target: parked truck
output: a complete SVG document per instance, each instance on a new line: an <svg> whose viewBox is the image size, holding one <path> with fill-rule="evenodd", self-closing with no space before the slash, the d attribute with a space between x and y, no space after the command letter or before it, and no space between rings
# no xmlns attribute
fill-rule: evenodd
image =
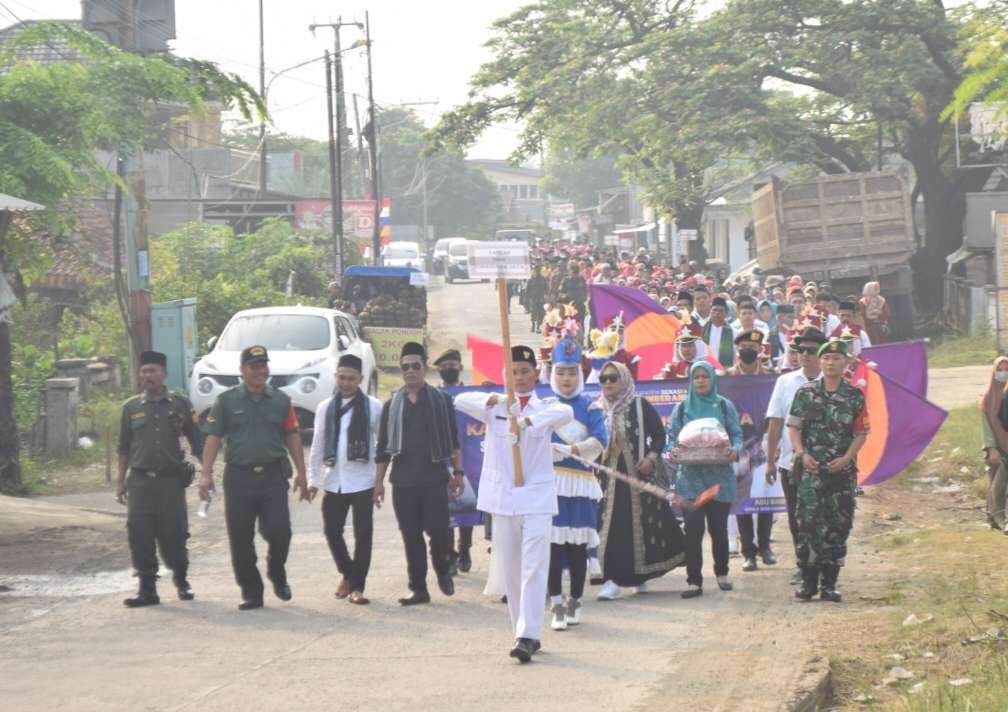
<svg viewBox="0 0 1008 712"><path fill-rule="evenodd" d="M784 181L776 177L753 193L752 199L757 259L760 268L765 274L799 274L805 281L830 282L835 296L860 295L865 282L878 281L891 309L890 339L897 340L911 338L913 318L910 258L915 248L910 198L905 177L898 173L886 172L820 176L806 180Z"/></svg>

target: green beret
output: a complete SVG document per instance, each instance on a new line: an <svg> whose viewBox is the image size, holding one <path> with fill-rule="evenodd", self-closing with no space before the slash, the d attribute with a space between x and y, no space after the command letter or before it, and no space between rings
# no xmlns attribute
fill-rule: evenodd
<svg viewBox="0 0 1008 712"><path fill-rule="evenodd" d="M821 357L826 354L837 354L846 356L848 352L848 345L846 341L836 339L832 339L820 347L818 351L818 356Z"/></svg>

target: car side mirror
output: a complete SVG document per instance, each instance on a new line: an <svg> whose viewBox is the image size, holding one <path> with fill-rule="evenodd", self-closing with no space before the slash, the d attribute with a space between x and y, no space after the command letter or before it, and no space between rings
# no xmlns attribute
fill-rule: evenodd
<svg viewBox="0 0 1008 712"><path fill-rule="evenodd" d="M339 335L338 339L341 351L344 351L350 348L350 338L345 335Z"/></svg>
<svg viewBox="0 0 1008 712"><path fill-rule="evenodd" d="M209 338L206 343L207 351L209 352L213 350L218 340L218 336L215 335Z"/></svg>

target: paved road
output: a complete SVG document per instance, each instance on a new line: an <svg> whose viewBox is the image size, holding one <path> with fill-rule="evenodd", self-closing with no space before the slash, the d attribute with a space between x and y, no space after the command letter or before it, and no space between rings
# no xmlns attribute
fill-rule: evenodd
<svg viewBox="0 0 1008 712"><path fill-rule="evenodd" d="M402 610L394 600L405 592L405 558L390 508L377 512L373 569L367 586L372 605L358 608L332 597L338 578L321 534L319 504L292 504L295 535L288 569L295 599L286 605L269 596L264 611L237 612L238 592L232 579L221 507L216 503L208 520L192 519L192 580L198 599L187 604L175 600L170 585L160 587L165 604L153 609L125 610L119 602L131 585L124 554L108 554L104 572L70 566L73 542L65 542L50 577L25 577L0 565L0 580L15 590L0 594L0 649L4 650L0 697L17 710L260 710L337 708L351 710L597 710L663 709L671 705L708 710L779 710L813 653L816 622L830 607L796 604L787 581L792 566L783 525L777 527L781 565L743 575L735 558L731 560L737 591L722 594L712 585L701 599L683 602L677 593L686 586L681 568L655 583L653 592L606 604L586 599L583 626L563 633L544 631L544 650L534 665L518 666L505 655L511 642L505 606L481 594L489 560L482 545L476 548L473 572L458 578L456 595L449 599L435 593L433 605ZM467 331L493 338L497 332L495 292L486 284L436 286L429 295L434 349L463 345ZM107 493L59 498L46 504L89 509L91 518L82 529L91 537L124 538L121 510ZM530 339L527 317L514 315L515 340Z"/></svg>

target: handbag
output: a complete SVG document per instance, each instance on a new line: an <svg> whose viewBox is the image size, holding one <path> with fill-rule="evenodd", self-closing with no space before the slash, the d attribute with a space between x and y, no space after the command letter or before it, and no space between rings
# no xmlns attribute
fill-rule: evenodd
<svg viewBox="0 0 1008 712"><path fill-rule="evenodd" d="M667 490L672 489L672 484L663 453L656 458L655 470L651 478L656 485ZM638 428L639 442L638 457L643 457L646 451L646 447L644 431L642 398L639 395L635 400Z"/></svg>

